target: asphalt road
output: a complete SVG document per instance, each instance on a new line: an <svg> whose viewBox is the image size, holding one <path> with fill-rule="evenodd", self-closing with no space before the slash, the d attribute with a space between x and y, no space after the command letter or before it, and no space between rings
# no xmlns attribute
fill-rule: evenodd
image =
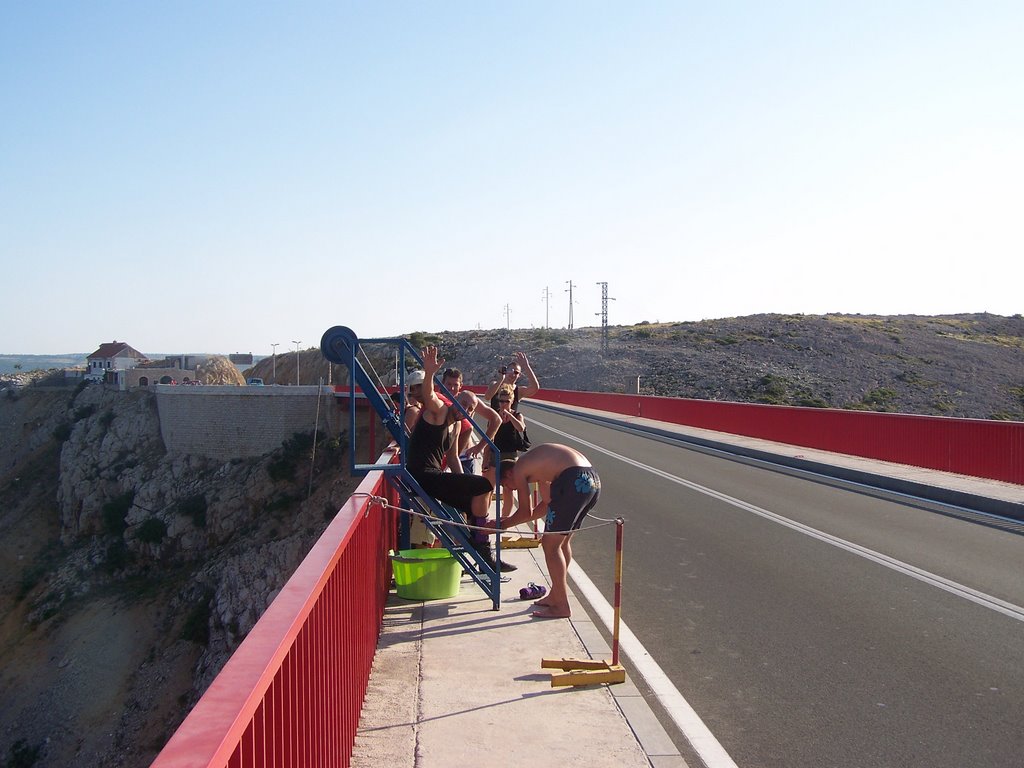
<svg viewBox="0 0 1024 768"><path fill-rule="evenodd" d="M599 470L603 484L597 517L626 517L622 617L739 766L764 768L908 766L943 768L1024 766L1024 600L1024 534L950 516L934 505L908 502L722 458L526 406L532 443L561 442L581 449ZM583 529L574 539L575 558L609 601L612 597L614 527ZM612 456L577 439L625 457Z"/></svg>

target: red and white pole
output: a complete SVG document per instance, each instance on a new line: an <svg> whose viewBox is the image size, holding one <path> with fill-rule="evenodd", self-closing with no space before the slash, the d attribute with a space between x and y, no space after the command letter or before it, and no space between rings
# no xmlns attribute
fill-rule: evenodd
<svg viewBox="0 0 1024 768"><path fill-rule="evenodd" d="M619 663L619 641L622 573L623 539L624 519L616 518L616 554L614 596L613 638L612 649L612 665L616 667Z"/></svg>

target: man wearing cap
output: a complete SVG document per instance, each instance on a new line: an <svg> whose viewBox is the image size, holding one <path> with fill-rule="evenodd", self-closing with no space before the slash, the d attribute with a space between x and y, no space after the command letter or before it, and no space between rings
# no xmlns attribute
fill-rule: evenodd
<svg viewBox="0 0 1024 768"><path fill-rule="evenodd" d="M407 390L406 405L403 420L407 432L411 433L420 415L422 407L421 392L425 373L421 370L414 370L405 376Z"/></svg>

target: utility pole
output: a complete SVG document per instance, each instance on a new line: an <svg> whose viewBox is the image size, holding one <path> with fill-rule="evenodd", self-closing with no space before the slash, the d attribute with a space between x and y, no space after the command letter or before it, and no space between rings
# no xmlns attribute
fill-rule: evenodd
<svg viewBox="0 0 1024 768"><path fill-rule="evenodd" d="M569 287L565 290L569 293L568 329L573 329L573 289L574 285L571 280L566 282Z"/></svg>
<svg viewBox="0 0 1024 768"><path fill-rule="evenodd" d="M299 353L299 349L300 341L292 340L292 341L296 346L296 385L299 386L299 364L300 360Z"/></svg>
<svg viewBox="0 0 1024 768"><path fill-rule="evenodd" d="M509 303L504 306L504 311L506 318L506 324L507 330L510 330L510 313L511 311Z"/></svg>
<svg viewBox="0 0 1024 768"><path fill-rule="evenodd" d="M549 316L550 300L550 291L549 287L545 287L543 292L542 299L546 305L546 315L545 328L550 328Z"/></svg>
<svg viewBox="0 0 1024 768"><path fill-rule="evenodd" d="M608 315L608 300L616 300L608 297L608 282L597 282L596 284L602 286L602 311L599 313L594 313L600 315L602 319L602 351L607 351L609 344Z"/></svg>
<svg viewBox="0 0 1024 768"><path fill-rule="evenodd" d="M277 385L276 384L276 347L280 343L271 343L272 350L272 354L273 384Z"/></svg>

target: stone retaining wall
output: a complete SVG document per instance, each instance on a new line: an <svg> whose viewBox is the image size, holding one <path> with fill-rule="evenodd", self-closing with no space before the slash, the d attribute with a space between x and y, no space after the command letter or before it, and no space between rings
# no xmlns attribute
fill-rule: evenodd
<svg viewBox="0 0 1024 768"><path fill-rule="evenodd" d="M319 418L317 414L319 386L187 386L157 385L151 388L156 394L162 438L168 451L194 454L222 460L261 456L279 447L283 441L298 432L312 432L317 424L320 432L335 437L348 423L333 395L327 387L319 397Z"/></svg>
<svg viewBox="0 0 1024 768"><path fill-rule="evenodd" d="M177 382L187 382L196 380L196 370L177 368L157 368L134 368L122 372L121 381L122 389L134 389L140 386L150 386L158 384L162 378L167 377ZM146 379L146 385L141 384L142 379Z"/></svg>

